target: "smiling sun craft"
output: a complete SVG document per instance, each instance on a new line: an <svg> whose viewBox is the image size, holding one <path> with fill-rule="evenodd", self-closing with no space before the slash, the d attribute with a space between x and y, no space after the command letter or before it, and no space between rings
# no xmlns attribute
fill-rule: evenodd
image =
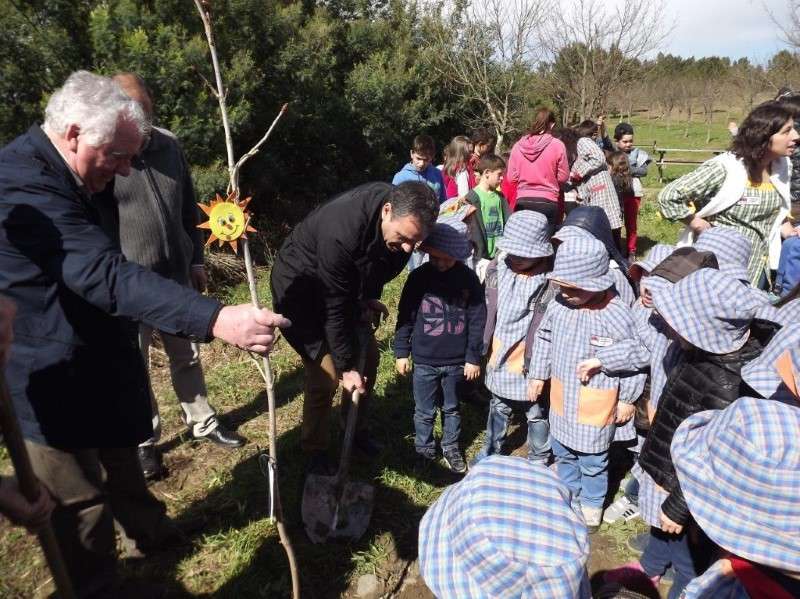
<svg viewBox="0 0 800 599"><path fill-rule="evenodd" d="M226 243L230 244L234 251L238 254L238 239L247 232L256 232L256 230L248 224L250 216L246 211L247 206L252 198L248 197L241 201L237 201L234 194L229 195L225 200L218 193L209 205L198 203L199 208L208 216L209 220L198 225L197 228L210 229L211 233L206 245L218 240L220 248Z"/></svg>

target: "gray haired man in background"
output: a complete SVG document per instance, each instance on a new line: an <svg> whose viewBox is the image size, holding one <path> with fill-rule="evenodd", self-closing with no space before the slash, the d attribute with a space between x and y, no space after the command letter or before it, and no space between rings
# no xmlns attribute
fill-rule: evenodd
<svg viewBox="0 0 800 599"><path fill-rule="evenodd" d="M150 135L138 156L132 162L129 176L115 178L114 192L119 212L119 229L121 248L126 258L183 285L189 285L201 292L205 291L207 280L204 264L203 241L198 225L198 211L188 164L179 142L171 131L153 126ZM184 422L190 427L193 438L207 440L224 447L241 447L245 440L219 423L215 410L209 404L197 342L158 331L169 360L172 384L182 409ZM139 446L139 460L146 479L161 478L165 471L155 445L160 441L161 425L157 400L151 389L154 435ZM120 73L113 78L131 98L140 104L147 118L153 122L153 99L144 81L135 73ZM154 328L141 323L139 339L145 363L149 364L149 352Z"/></svg>

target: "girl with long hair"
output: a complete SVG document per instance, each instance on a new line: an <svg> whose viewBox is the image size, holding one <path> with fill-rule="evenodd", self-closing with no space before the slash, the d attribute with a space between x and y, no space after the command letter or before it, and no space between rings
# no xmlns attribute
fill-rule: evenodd
<svg viewBox="0 0 800 599"><path fill-rule="evenodd" d="M551 134L555 123L555 116L551 110L545 107L538 107L535 112L535 116L527 135L523 136L512 148L506 176L517 186L517 197L515 210L531 209L542 213L547 217L551 234L563 216L563 198L560 187L568 180L569 170L565 145Z"/></svg>

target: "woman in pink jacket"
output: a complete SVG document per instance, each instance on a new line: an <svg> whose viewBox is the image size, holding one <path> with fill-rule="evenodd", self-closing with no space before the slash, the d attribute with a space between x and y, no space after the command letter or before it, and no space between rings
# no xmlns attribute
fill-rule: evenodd
<svg viewBox="0 0 800 599"><path fill-rule="evenodd" d="M539 107L536 111L534 121L528 133L513 146L507 169L507 177L517 186L517 200L515 210L531 209L542 213L547 217L552 231L560 222L563 215L563 196L560 188L569 178L569 167L565 145L558 139L554 138L551 132L555 124L555 117L552 111L545 107Z"/></svg>

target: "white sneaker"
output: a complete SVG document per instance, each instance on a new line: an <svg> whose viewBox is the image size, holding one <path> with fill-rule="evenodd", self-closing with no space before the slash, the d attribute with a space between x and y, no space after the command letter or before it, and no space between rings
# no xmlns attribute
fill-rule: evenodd
<svg viewBox="0 0 800 599"><path fill-rule="evenodd" d="M606 510L603 517L603 521L609 524L613 524L621 519L627 522L639 516L640 512L638 506L630 501L624 494L611 504Z"/></svg>
<svg viewBox="0 0 800 599"><path fill-rule="evenodd" d="M581 509L585 524L590 529L595 529L599 527L601 523L603 512L602 508L591 507L582 505Z"/></svg>

